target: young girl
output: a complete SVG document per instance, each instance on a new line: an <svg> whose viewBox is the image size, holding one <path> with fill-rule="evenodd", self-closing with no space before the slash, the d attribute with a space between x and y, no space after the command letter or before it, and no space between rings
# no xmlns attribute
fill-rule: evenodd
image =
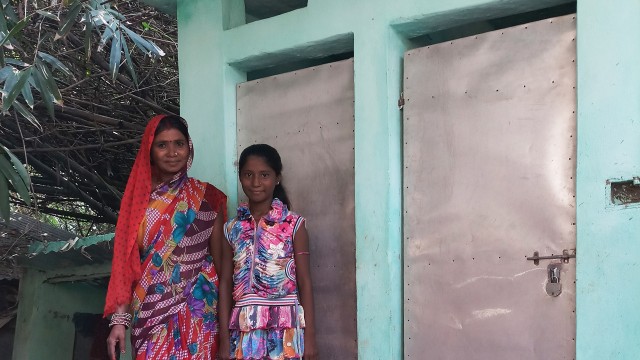
<svg viewBox="0 0 640 360"><path fill-rule="evenodd" d="M238 209L237 216L226 223L224 229L228 243L223 246L220 285L220 357L224 359L317 359L314 328L314 310L309 261L308 235L301 216L289 210L289 202L281 182L282 161L278 153L271 145L257 144L247 147L242 153L239 160L239 178L244 192L248 199L248 204L242 204Z"/></svg>

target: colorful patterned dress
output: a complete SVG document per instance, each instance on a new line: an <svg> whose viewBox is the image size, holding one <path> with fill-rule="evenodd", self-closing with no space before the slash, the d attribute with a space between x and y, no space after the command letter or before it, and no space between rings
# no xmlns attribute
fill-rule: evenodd
<svg viewBox="0 0 640 360"><path fill-rule="evenodd" d="M131 333L137 360L146 359L211 359L211 351L217 351L217 319L218 279L209 250L209 242L215 218L221 215L216 212L227 203L223 193L211 185L188 177L184 175L172 182L153 191L146 213L139 230L139 244L141 252L142 276L134 290L132 303L133 317Z"/></svg>
<svg viewBox="0 0 640 360"><path fill-rule="evenodd" d="M251 215L247 205L240 205L237 217L227 222L224 229L226 237L233 249L234 256L233 295L235 306L232 311L229 324L231 345L231 357L237 359L300 359L304 351L304 311L298 300L293 243L294 234L305 219L291 211L278 199L273 199L271 212L257 222Z"/></svg>
<svg viewBox="0 0 640 360"><path fill-rule="evenodd" d="M133 313L131 328L131 338L136 360L149 359L196 359L209 360L217 351L217 317L218 279L210 254L209 243L215 219L220 215L226 221L226 196L212 185L188 177L187 173L193 161L194 151L192 140L188 137L189 155L186 165L169 182L152 189L152 177L151 150L157 128L166 115L157 115L148 122L126 186L116 227L111 275L104 308L105 317L117 312L123 304L129 306ZM224 213L219 215L220 208Z"/></svg>

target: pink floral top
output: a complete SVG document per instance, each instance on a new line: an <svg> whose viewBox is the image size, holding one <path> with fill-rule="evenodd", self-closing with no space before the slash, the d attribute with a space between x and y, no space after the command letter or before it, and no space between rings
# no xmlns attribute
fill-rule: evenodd
<svg viewBox="0 0 640 360"><path fill-rule="evenodd" d="M238 209L237 216L227 222L224 229L226 237L233 249L234 257L234 273L233 277L234 285L233 297L236 302L249 295L257 295L262 298L278 298L297 293L293 244L293 240L295 233L304 220L301 216L288 210L286 206L277 198L272 201L272 208L270 212L256 223L249 210L247 204L242 204Z"/></svg>

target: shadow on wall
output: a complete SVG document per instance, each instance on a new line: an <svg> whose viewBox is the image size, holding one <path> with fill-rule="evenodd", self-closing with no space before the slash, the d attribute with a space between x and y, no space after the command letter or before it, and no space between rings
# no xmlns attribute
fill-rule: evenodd
<svg viewBox="0 0 640 360"><path fill-rule="evenodd" d="M16 324L16 320L18 305L18 280L0 280L0 348L4 354L12 354L14 337Z"/></svg>
<svg viewBox="0 0 640 360"><path fill-rule="evenodd" d="M102 314L78 313L73 314L73 322L75 326L75 339L73 353L73 360L106 360L108 357L106 346L106 340L109 334L108 319L102 317Z"/></svg>
<svg viewBox="0 0 640 360"><path fill-rule="evenodd" d="M453 40L476 35L483 33L506 28L550 18L576 13L577 7L577 2L571 2L569 3L534 11L493 19L470 23L414 37L410 39L413 48L422 47Z"/></svg>
<svg viewBox="0 0 640 360"><path fill-rule="evenodd" d="M244 0L245 10L245 22L248 23L276 16L298 9L303 8L307 6L308 0Z"/></svg>

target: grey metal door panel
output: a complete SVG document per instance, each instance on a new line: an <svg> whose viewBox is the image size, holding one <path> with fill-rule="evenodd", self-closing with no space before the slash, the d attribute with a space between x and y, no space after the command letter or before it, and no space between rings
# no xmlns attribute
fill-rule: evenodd
<svg viewBox="0 0 640 360"><path fill-rule="evenodd" d="M312 273L315 299L317 343L323 359L357 359L355 267L354 116L353 60L351 59L239 84L237 88L237 132L238 154L251 143L268 143L279 151L283 161L283 182L292 203L293 210L306 217L310 238ZM246 198L239 187L240 198Z"/></svg>
<svg viewBox="0 0 640 360"><path fill-rule="evenodd" d="M547 265L561 260L541 261L539 266L525 259L537 250L541 256L562 253L562 249L575 249L575 17L564 16L409 51L405 56L404 161L405 311L405 357L418 359L574 359L575 353L575 260L561 264L562 293L557 298L546 294Z"/></svg>

